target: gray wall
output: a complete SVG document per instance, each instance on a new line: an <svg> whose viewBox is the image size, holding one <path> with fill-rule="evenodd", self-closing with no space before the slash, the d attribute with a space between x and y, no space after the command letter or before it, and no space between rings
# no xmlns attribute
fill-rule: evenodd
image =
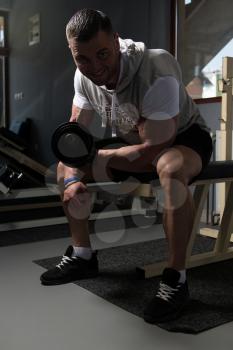
<svg viewBox="0 0 233 350"><path fill-rule="evenodd" d="M33 121L31 137L31 150L36 158L47 165L51 164L55 161L50 148L50 140L52 132L60 123L68 120L73 96L73 76L75 68L65 40L65 26L69 18L79 9L83 7L90 7L103 10L110 16L116 29L122 38L131 38L138 41L144 41L148 47L161 47L169 50L170 14L170 0L146 0L142 1L128 0L109 1L105 0L42 0L12 0L12 8L10 12L9 22L10 60L9 64L10 70L10 113L9 124L13 120L23 120L30 117ZM28 46L28 18L37 13L41 16L41 43L34 46ZM23 92L23 98L15 101L15 94Z"/></svg>
<svg viewBox="0 0 233 350"><path fill-rule="evenodd" d="M12 3L13 0L0 0L0 10L7 10L7 11L11 9Z"/></svg>
<svg viewBox="0 0 233 350"><path fill-rule="evenodd" d="M202 103L204 104L199 104L198 107L207 124L211 129L213 132L220 129L220 125L221 109L221 103Z"/></svg>

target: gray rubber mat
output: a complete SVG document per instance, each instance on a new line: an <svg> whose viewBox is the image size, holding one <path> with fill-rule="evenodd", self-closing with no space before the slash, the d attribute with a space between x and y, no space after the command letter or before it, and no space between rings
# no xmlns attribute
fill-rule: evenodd
<svg viewBox="0 0 233 350"><path fill-rule="evenodd" d="M98 278L79 281L74 283L106 300L139 317L143 317L143 311L145 306L155 294L160 278L156 277L148 279L141 279L136 272L136 266L141 266L145 264L163 260L167 253L167 245L164 239L159 240L106 249L98 252L98 256L100 271ZM196 334L228 322L233 321L233 260L228 260L223 262L211 264L200 267L192 268L187 271L187 275L191 298L190 302L178 319L168 322L155 325L170 331ZM209 251L213 249L214 239L199 236L196 240L193 253ZM60 259L60 257L55 257L36 261L34 262L47 269L53 267Z"/></svg>

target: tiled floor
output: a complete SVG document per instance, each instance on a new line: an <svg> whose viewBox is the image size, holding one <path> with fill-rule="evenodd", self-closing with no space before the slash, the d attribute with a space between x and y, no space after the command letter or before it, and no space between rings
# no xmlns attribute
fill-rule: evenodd
<svg viewBox="0 0 233 350"><path fill-rule="evenodd" d="M59 286L45 287L40 284L39 280L40 274L45 270L31 261L63 254L66 247L70 242L67 238L17 245L0 248L0 274L1 278L0 295L0 350L69 350L73 349L86 350L137 350L141 349L150 350L186 350L190 349L197 350L207 349L216 350L231 350L233 346L233 323L229 323L198 335L193 335L170 333L152 325L147 324L141 319L109 303L74 284ZM146 229L128 229L121 244L126 244L133 241L144 240L163 237L162 228L158 224L156 232L150 228ZM93 245L97 248L101 248L101 240L108 240L114 246L114 232L111 232L106 239L92 236Z"/></svg>

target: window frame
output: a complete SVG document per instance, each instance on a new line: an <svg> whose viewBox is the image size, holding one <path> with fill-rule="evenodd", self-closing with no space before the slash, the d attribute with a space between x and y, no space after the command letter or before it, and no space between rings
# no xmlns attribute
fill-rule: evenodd
<svg viewBox="0 0 233 350"><path fill-rule="evenodd" d="M170 0L171 2L171 30L170 43L171 52L176 58L179 62L182 69L183 53L183 38L184 32L183 27L185 15L185 0ZM221 102L223 97L219 96L215 96L217 97L207 97L194 99L194 100L197 104L201 104Z"/></svg>
<svg viewBox="0 0 233 350"><path fill-rule="evenodd" d="M8 126L9 112L9 94L7 93L9 88L8 68L9 68L8 62L9 56L8 35L8 13L5 11L0 10L0 16L4 18L4 46L0 48L0 56L3 60L3 119L1 122L1 126Z"/></svg>

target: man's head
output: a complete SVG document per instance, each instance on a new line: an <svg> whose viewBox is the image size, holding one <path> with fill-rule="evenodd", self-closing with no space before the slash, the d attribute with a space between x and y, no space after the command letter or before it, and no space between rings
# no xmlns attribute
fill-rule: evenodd
<svg viewBox="0 0 233 350"><path fill-rule="evenodd" d="M100 30L108 34L114 34L113 30L112 25L110 20L103 12L91 9L81 9L71 18L66 27L66 33L68 41L71 39L74 39L79 42L86 42L93 38Z"/></svg>
<svg viewBox="0 0 233 350"><path fill-rule="evenodd" d="M103 12L90 9L82 9L75 14L70 20L66 28L66 34L70 49L75 62L80 71L97 85L105 85L114 88L118 78L120 62L119 60L120 54L118 34L113 31L112 25L110 20Z"/></svg>

